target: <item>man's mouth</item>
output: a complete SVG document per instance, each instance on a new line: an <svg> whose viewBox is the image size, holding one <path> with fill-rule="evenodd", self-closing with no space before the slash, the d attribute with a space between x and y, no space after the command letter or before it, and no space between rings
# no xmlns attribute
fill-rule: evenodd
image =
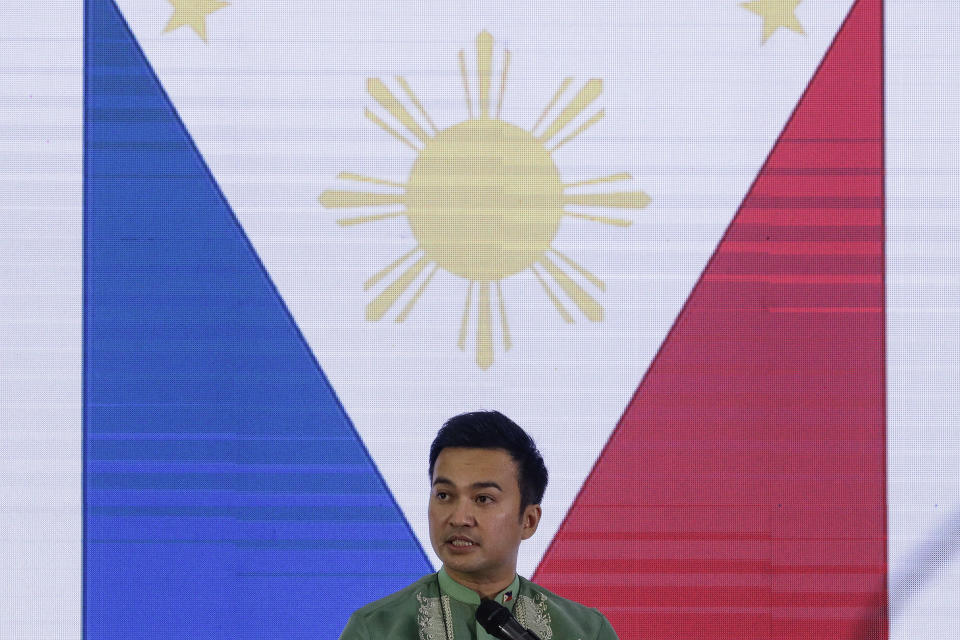
<svg viewBox="0 0 960 640"><path fill-rule="evenodd" d="M456 536L448 539L447 543L451 546L458 548L467 548L472 547L476 545L476 543L468 538Z"/></svg>

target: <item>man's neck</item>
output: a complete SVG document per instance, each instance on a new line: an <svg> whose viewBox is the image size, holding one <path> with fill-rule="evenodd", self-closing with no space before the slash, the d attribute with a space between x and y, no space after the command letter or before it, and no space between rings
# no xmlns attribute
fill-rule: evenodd
<svg viewBox="0 0 960 640"><path fill-rule="evenodd" d="M444 570L451 579L461 585L477 593L481 599L487 598L492 599L512 584L516 576L515 571L507 576L490 579L474 579L473 577L463 575L444 566Z"/></svg>

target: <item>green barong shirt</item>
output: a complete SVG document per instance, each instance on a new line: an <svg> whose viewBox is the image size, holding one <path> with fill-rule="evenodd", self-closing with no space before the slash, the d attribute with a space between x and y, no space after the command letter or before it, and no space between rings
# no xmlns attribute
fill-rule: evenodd
<svg viewBox="0 0 960 640"><path fill-rule="evenodd" d="M493 638L476 622L475 614L480 602L479 594L452 580L442 568L438 573L428 575L399 591L354 611L339 640L487 640ZM521 624L543 640L618 640L614 630L600 612L559 596L517 575L511 585L497 595L495 600L509 609Z"/></svg>

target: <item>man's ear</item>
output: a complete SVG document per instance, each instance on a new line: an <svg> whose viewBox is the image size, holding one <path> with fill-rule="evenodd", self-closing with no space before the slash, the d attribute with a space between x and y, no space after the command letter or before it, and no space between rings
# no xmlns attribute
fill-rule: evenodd
<svg viewBox="0 0 960 640"><path fill-rule="evenodd" d="M521 516L521 539L525 540L529 538L536 532L541 518L542 512L540 505L529 505L523 509Z"/></svg>

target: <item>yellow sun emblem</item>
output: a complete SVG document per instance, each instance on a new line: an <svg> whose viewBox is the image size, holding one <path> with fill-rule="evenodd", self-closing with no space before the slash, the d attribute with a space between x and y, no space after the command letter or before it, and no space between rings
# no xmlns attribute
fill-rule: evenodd
<svg viewBox="0 0 960 640"><path fill-rule="evenodd" d="M596 288L604 290L604 282L551 246L564 216L618 226L629 226L632 221L570 210L565 207L639 209L648 205L651 199L641 191L609 193L565 193L573 188L632 179L629 173L620 173L574 183L564 183L551 154L604 118L602 109L557 142L553 140L601 95L603 81L591 78L540 133L536 133L574 79L566 78L529 131L500 119L511 53L505 50L495 116L490 115L490 94L494 37L484 31L477 38L479 117L475 116L464 53L460 51L460 65L469 119L440 131L403 76L395 79L432 133L428 131L380 79L369 78L367 88L371 97L406 129L406 136L367 108L365 117L417 153L406 184L345 172L339 174L339 179L394 187L403 193L327 190L320 197L321 205L332 209L403 205L403 211L338 219L343 226L406 216L418 245L371 277L364 285L368 290L397 269L408 266L367 305L366 319L379 321L416 281L420 284L395 319L404 322L440 267L468 281L458 344L464 350L475 290L477 299L476 362L483 370L491 366L494 358L491 289L496 292L504 349L512 347L500 280L529 269L566 322L574 320L545 279L548 275L591 321L603 320L603 308L576 280L553 261L551 254Z"/></svg>

